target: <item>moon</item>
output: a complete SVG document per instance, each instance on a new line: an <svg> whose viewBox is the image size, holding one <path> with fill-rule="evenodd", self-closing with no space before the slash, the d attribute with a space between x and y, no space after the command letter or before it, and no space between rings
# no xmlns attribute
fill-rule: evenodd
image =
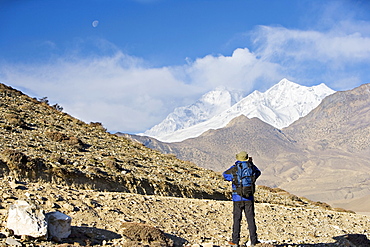
<svg viewBox="0 0 370 247"><path fill-rule="evenodd" d="M94 20L92 23L92 26L95 28L98 26L99 22L98 20Z"/></svg>

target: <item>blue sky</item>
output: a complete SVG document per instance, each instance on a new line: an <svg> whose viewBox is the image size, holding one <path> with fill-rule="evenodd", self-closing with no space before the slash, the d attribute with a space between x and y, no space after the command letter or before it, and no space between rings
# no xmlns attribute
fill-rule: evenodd
<svg viewBox="0 0 370 247"><path fill-rule="evenodd" d="M142 132L160 122L176 107L191 104L203 94L220 86L248 94L255 90L264 91L284 78L306 86L324 83L335 90L348 90L370 81L370 1L340 0L143 0L0 0L0 81L24 92L32 97L47 97L52 104L57 103L63 107L64 111L86 122L101 122L111 132L118 131L132 133Z"/></svg>

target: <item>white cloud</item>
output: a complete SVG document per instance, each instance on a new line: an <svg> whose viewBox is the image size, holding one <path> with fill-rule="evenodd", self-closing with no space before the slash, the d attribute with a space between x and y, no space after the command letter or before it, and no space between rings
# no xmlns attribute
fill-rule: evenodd
<svg viewBox="0 0 370 247"><path fill-rule="evenodd" d="M370 36L365 37L360 33L339 33L334 30L326 33L314 31L291 30L280 27L273 27L261 26L256 35L256 42L262 42L258 52L267 59L272 60L283 60L294 59L294 61L300 61L313 60L321 62L330 62L337 63L340 58L343 63L350 61L357 62L355 61L361 62L370 60Z"/></svg>
<svg viewBox="0 0 370 247"><path fill-rule="evenodd" d="M257 48L255 53L264 59L274 63L280 64L289 76L301 78L300 80L324 82L338 89L350 89L351 84L347 85L347 88L341 88L341 84L335 84L335 81L343 81L351 78L355 81L361 81L361 77L367 74L366 70L357 70L355 73L358 77L351 73L357 68L369 66L370 58L370 22L359 22L361 23L347 21L341 23L329 30L323 31L301 30L293 30L282 27L276 27L260 26L253 34L255 44ZM349 78L339 78L341 75ZM344 25L346 27L340 28Z"/></svg>
<svg viewBox="0 0 370 247"><path fill-rule="evenodd" d="M259 59L246 48L244 49L236 49L231 56L225 56L221 55L217 56L213 56L209 55L203 58L198 59L187 68L186 73L191 79L193 83L204 86L211 89L223 85L233 89L243 90L249 92L254 88L257 82L271 83L272 81L276 80L282 76L279 72L279 66L270 62Z"/></svg>
<svg viewBox="0 0 370 247"><path fill-rule="evenodd" d="M135 58L119 53L112 57L103 57L92 59L80 59L66 60L62 59L52 64L31 65L3 66L0 73L2 81L20 89L24 89L32 96L40 98L47 96L51 102L60 104L66 112L87 122L92 121L102 122L109 130L135 132L141 131L162 120L177 100L181 105L181 99L188 96L193 91L187 90L189 86L176 79L167 68L145 68L139 65Z"/></svg>

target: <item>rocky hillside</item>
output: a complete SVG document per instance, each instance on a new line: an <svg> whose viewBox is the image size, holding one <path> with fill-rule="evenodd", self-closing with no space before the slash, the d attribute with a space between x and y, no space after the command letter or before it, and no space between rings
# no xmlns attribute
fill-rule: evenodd
<svg viewBox="0 0 370 247"><path fill-rule="evenodd" d="M200 198L226 199L227 184L220 179L220 174L198 167L191 163L182 161L171 155L165 155L150 149L136 142L108 133L100 123L93 123L87 124L60 111L56 107L29 97L17 91L0 83L0 134L1 138L0 153L0 175L5 176L11 175L15 178L30 181L43 181L72 186L78 188L160 195Z"/></svg>

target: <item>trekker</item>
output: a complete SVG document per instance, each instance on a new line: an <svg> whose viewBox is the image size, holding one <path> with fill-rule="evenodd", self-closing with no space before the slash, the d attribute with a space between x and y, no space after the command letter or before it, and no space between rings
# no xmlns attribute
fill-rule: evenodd
<svg viewBox="0 0 370 247"><path fill-rule="evenodd" d="M261 175L261 171L254 165L252 161L252 157L248 157L248 154L244 151L243 151L235 155L237 160L234 165L224 172L223 175L224 179L228 181L232 181L232 189L233 211L233 226L232 241L229 242L229 245L234 246L239 246L240 236L240 232L242 216L242 212L244 211L247 220L251 245L251 246L255 246L259 242L257 237L255 220L254 205L254 199L253 195L255 188L255 182L257 178ZM249 186L240 180L248 180L249 179ZM241 176L243 172L248 175ZM239 185L242 183L244 185Z"/></svg>

